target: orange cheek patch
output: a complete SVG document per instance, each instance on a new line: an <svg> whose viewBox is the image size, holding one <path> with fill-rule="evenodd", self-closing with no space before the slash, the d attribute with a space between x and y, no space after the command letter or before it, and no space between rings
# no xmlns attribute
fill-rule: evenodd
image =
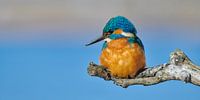
<svg viewBox="0 0 200 100"><path fill-rule="evenodd" d="M116 34L121 34L123 31L120 29L115 30L113 33Z"/></svg>

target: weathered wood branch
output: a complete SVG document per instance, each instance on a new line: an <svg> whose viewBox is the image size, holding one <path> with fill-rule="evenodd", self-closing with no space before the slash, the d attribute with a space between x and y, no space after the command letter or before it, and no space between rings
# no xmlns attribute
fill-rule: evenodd
<svg viewBox="0 0 200 100"><path fill-rule="evenodd" d="M127 88L128 86L135 85L142 85L147 86L157 84L165 81L172 80L178 80L182 81L186 83L190 83L195 85L200 86L200 67L192 63L192 61L187 57L183 51L179 50L176 50L170 54L170 59L167 63L152 67L146 67L148 68L138 74L134 79L119 79L112 76L111 75L109 71L104 67L99 65L97 65L91 62L89 65L88 69L88 73L89 75L99 77L104 79L105 80L110 80L114 81L115 84L120 86L124 88Z"/></svg>

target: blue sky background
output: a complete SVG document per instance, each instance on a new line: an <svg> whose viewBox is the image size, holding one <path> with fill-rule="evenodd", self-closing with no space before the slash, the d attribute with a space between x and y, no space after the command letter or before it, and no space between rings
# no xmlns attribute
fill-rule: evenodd
<svg viewBox="0 0 200 100"><path fill-rule="evenodd" d="M98 64L98 56L100 55L102 42L90 47L85 47L84 44L97 37L102 34L102 29L109 18L118 15L122 15L128 17L137 27L139 36L142 40L145 47L147 62L149 66L157 65L168 61L169 54L177 48L182 49L196 64L200 64L200 58L199 54L200 48L199 31L200 21L199 4L200 2L196 0L180 0L168 1L152 0L151 2L147 0L137 0L133 1L125 0L123 1L119 0L101 1L85 0L81 1L75 0L62 0L58 1L48 0L30 0L29 2L25 0L7 0L3 1L0 1L0 49L0 100L91 100L102 100L113 99L118 100L147 99L178 100L176 99L186 100L190 99L192 100L200 98L200 88L191 84L186 84L179 81L170 81L151 86L131 86L126 89L124 89L115 85L109 81L105 81L99 78L91 77L87 74L87 67L89 62L93 61Z"/></svg>

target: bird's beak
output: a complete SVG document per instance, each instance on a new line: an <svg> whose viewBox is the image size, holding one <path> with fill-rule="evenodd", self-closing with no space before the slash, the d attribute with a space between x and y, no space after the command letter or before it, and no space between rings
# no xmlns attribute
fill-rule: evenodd
<svg viewBox="0 0 200 100"><path fill-rule="evenodd" d="M105 39L105 38L106 37L102 36L89 43L84 46L88 46L101 41Z"/></svg>

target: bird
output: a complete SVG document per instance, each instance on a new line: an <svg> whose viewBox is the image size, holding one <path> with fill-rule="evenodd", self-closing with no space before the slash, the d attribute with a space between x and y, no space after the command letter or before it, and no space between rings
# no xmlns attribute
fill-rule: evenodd
<svg viewBox="0 0 200 100"><path fill-rule="evenodd" d="M137 31L134 25L130 20L123 16L117 16L110 18L106 24L103 29L103 34L98 38L91 42L85 45L88 46L94 44L100 41L104 40L104 41L99 59L101 65L105 67L110 73L113 77L118 78L126 79L127 78L135 78L138 73L145 69L146 63L145 52L143 44L139 37L137 35Z"/></svg>

